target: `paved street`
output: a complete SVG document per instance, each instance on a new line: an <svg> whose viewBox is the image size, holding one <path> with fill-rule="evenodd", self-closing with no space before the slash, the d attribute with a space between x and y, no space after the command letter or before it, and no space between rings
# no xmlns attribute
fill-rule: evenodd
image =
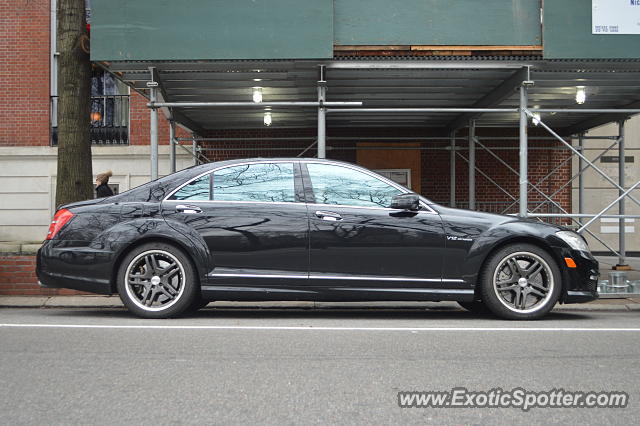
<svg viewBox="0 0 640 426"><path fill-rule="evenodd" d="M208 309L188 318L152 321L136 319L121 309L0 309L0 424L158 424L181 423L221 424L240 423L387 424L462 423L485 424L559 423L624 424L635 422L640 414L640 311L560 311L539 322L510 322L475 316L458 309L335 309L313 310L291 309ZM626 409L534 408L526 413L516 408L398 408L397 392L407 390L446 390L463 386L475 391L521 387L534 392L556 388L579 391L618 390L630 393L630 405Z"/></svg>

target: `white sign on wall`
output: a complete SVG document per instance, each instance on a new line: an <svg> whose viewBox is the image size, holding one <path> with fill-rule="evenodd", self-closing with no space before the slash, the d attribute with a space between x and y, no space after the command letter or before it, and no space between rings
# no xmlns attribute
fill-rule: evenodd
<svg viewBox="0 0 640 426"><path fill-rule="evenodd" d="M611 34L640 34L640 0L592 0L592 34L604 35Z"/></svg>

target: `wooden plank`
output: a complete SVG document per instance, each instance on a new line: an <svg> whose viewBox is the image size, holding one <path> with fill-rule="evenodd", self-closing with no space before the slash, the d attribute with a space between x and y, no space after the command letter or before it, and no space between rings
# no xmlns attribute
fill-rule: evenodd
<svg viewBox="0 0 640 426"><path fill-rule="evenodd" d="M464 51L496 51L505 50L534 51L542 51L542 45L520 45L522 46L514 45L458 45L454 46L436 45L412 45L410 50L421 51L427 50Z"/></svg>
<svg viewBox="0 0 640 426"><path fill-rule="evenodd" d="M511 50L524 51L542 51L543 47L540 45L334 45L334 51L422 51L507 51Z"/></svg>

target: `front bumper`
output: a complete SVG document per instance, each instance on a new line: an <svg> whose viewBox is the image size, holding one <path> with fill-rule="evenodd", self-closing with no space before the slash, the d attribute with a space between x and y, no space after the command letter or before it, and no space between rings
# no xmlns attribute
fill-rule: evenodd
<svg viewBox="0 0 640 426"><path fill-rule="evenodd" d="M595 300L599 297L597 291L597 286L599 275L599 266L597 260L589 253L563 248L558 251L561 259L561 268L563 276L564 288L563 294L561 298L561 303L583 303ZM564 261L564 257L570 257L576 264L576 268L571 268L567 267Z"/></svg>
<svg viewBox="0 0 640 426"><path fill-rule="evenodd" d="M597 291L593 292L587 291L571 291L567 291L564 299L564 303L583 303L592 301L598 299L599 295L598 295Z"/></svg>

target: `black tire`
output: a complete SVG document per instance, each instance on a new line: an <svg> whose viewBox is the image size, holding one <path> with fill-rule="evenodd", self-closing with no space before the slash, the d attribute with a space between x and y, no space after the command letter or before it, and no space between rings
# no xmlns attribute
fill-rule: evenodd
<svg viewBox="0 0 640 426"><path fill-rule="evenodd" d="M154 242L141 245L135 248L125 256L118 270L117 283L118 292L123 303L133 314L143 318L169 318L178 316L187 311L199 294L199 286L198 279L190 259L184 252L171 244Z"/></svg>
<svg viewBox="0 0 640 426"><path fill-rule="evenodd" d="M491 255L486 262L480 275L480 280L482 299L487 308L493 313L501 318L513 320L533 320L542 318L555 306L561 292L562 284L560 269L554 259L547 251L535 245L523 243L517 243L503 247Z"/></svg>
<svg viewBox="0 0 640 426"><path fill-rule="evenodd" d="M192 313L194 313L203 308L207 306L211 301L212 300L207 299L203 299L200 297L196 297L187 310L187 312Z"/></svg>
<svg viewBox="0 0 640 426"><path fill-rule="evenodd" d="M487 308L485 304L480 301L464 302L462 302L458 301L457 303L463 308L468 311L475 314L486 314L491 313Z"/></svg>

